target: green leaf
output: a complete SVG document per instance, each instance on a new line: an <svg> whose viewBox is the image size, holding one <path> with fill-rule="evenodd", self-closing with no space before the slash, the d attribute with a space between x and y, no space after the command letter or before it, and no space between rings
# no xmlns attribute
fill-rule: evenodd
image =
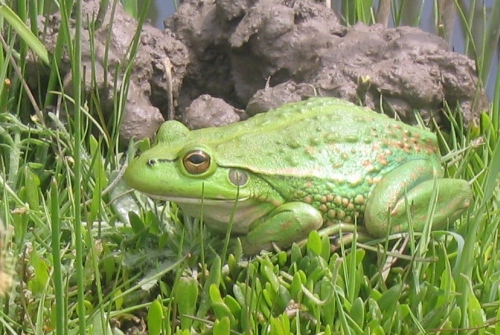
<svg viewBox="0 0 500 335"><path fill-rule="evenodd" d="M192 315L193 317L195 315L196 305L198 297L198 283L196 279L191 277L181 277L177 283L175 290L174 297L178 307L179 316L180 316L181 329L190 329L193 321Z"/></svg>
<svg viewBox="0 0 500 335"><path fill-rule="evenodd" d="M230 323L234 324L236 323L236 319L235 319L227 305L223 304L225 303L219 303L217 302L212 304L212 308L217 319L220 320L227 318L230 320Z"/></svg>
<svg viewBox="0 0 500 335"><path fill-rule="evenodd" d="M40 181L37 175L32 172L30 168L26 166L24 170L25 184L25 188L26 202L28 202L30 209L35 211L39 211L40 207L39 194Z"/></svg>
<svg viewBox="0 0 500 335"><path fill-rule="evenodd" d="M211 286L210 284L209 291L210 298L212 302L213 303L222 303L223 301L218 286L214 284L212 284Z"/></svg>
<svg viewBox="0 0 500 335"><path fill-rule="evenodd" d="M331 244L329 236L325 236L322 236L321 243L322 243L321 252L321 257L327 262L329 261L331 253Z"/></svg>
<svg viewBox="0 0 500 335"><path fill-rule="evenodd" d="M113 302L115 306L116 309L118 310L122 309L124 301L122 289L117 289L113 294Z"/></svg>
<svg viewBox="0 0 500 335"><path fill-rule="evenodd" d="M213 334L216 335L229 335L231 330L230 327L230 321L228 317L224 317L221 319L219 319L214 322L213 330Z"/></svg>
<svg viewBox="0 0 500 335"><path fill-rule="evenodd" d="M298 244L294 243L291 248L290 253L290 259L292 263L298 263L302 258L303 257L302 252Z"/></svg>
<svg viewBox="0 0 500 335"><path fill-rule="evenodd" d="M290 320L287 315L282 314L275 318L271 318L271 334L282 335L289 335L291 334L290 327Z"/></svg>
<svg viewBox="0 0 500 335"><path fill-rule="evenodd" d="M468 315L469 326L473 328L478 328L478 334L485 334L485 321L486 321L484 312L479 301L476 297L471 287L469 287L469 293L467 309Z"/></svg>
<svg viewBox="0 0 500 335"><path fill-rule="evenodd" d="M268 265L269 264L265 264L262 266L262 270L265 276L268 280L271 285L274 292L277 292L279 289L279 282L278 278L274 272L273 271L272 264Z"/></svg>
<svg viewBox="0 0 500 335"><path fill-rule="evenodd" d="M380 309L383 313L387 313L389 315L394 311L396 304L397 304L401 294L401 286L399 285L395 285L388 290L383 293L381 298L378 302Z"/></svg>
<svg viewBox="0 0 500 335"><path fill-rule="evenodd" d="M229 295L228 295L223 298L223 300L224 302L231 312L235 317L235 318L239 316L241 312L241 307L237 300L233 297Z"/></svg>
<svg viewBox="0 0 500 335"><path fill-rule="evenodd" d="M43 260L38 253L38 250L34 250L31 254L30 263L33 269L33 276L29 283L30 288L34 294L39 294L44 293L47 282L49 279L49 272L47 264L44 258Z"/></svg>
<svg viewBox="0 0 500 335"><path fill-rule="evenodd" d="M449 319L451 323L451 327L457 329L455 328L459 328L461 321L462 317L462 313L460 307L456 306L451 310L450 314ZM497 325L499 324L498 322Z"/></svg>
<svg viewBox="0 0 500 335"><path fill-rule="evenodd" d="M132 229L136 234L142 232L145 228L144 222L142 220L135 212L129 212L128 215L130 224L131 224Z"/></svg>
<svg viewBox="0 0 500 335"><path fill-rule="evenodd" d="M302 283L305 283L305 279L303 282L302 277L303 274L305 278L304 273L300 270L294 274L291 285L290 286L290 293L292 297L296 302L300 302L301 300L299 297L299 293L301 298L302 294L301 296L302 288Z"/></svg>
<svg viewBox="0 0 500 335"><path fill-rule="evenodd" d="M323 323L328 324L332 324L335 322L336 308L336 299L333 298L336 293L331 282L327 280L321 280L319 290L319 299L326 301L321 307L322 319Z"/></svg>
<svg viewBox="0 0 500 335"><path fill-rule="evenodd" d="M310 232L310 233L307 240L307 246L308 250L312 251L315 255L321 255L322 249L322 240L318 232L319 231L314 230Z"/></svg>
<svg viewBox="0 0 500 335"><path fill-rule="evenodd" d="M265 282L265 287L262 292L262 297L265 299L263 299L267 304L270 308L272 306L275 300L276 295L274 290L273 290L272 286L269 282Z"/></svg>
<svg viewBox="0 0 500 335"><path fill-rule="evenodd" d="M363 328L365 314L363 301L361 297L357 297L354 301L352 305L350 310L350 314L349 314L353 320L359 327Z"/></svg>
<svg viewBox="0 0 500 335"><path fill-rule="evenodd" d="M161 303L159 298L153 301L150 305L147 316L148 332L149 335L160 335L162 330L163 316L163 307Z"/></svg>
<svg viewBox="0 0 500 335"><path fill-rule="evenodd" d="M280 310L285 310L289 304L292 299L289 291L285 286L281 285L280 285L277 303Z"/></svg>
<svg viewBox="0 0 500 335"><path fill-rule="evenodd" d="M117 269L116 265L115 258L110 256L106 257L106 256L102 259L102 267L104 271L104 279L109 282L113 280L113 275L116 273ZM103 245L104 250L104 254L107 255L111 255L111 251L107 245Z"/></svg>
<svg viewBox="0 0 500 335"><path fill-rule="evenodd" d="M220 257L216 257L213 261L212 265L211 265L209 274L203 288L197 315L198 318L202 318L205 317L210 307L210 292L212 284L218 291L217 288L221 282L221 261Z"/></svg>

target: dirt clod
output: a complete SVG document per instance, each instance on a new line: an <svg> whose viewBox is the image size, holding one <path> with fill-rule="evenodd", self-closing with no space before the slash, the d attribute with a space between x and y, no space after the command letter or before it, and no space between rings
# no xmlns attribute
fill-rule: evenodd
<svg viewBox="0 0 500 335"><path fill-rule="evenodd" d="M174 104L179 92L188 62L188 50L169 30L159 30L145 23L141 32L141 37L131 73L131 81L126 98L126 103L120 130L122 142L126 143L132 138L152 137L168 113L168 107ZM86 77L84 82L86 93L98 92L101 105L105 118L110 119L116 116L117 107L113 104L120 91L129 59L130 48L138 25L136 21L126 14L119 1L112 17L111 1L101 22L90 23L86 22L82 36L82 57ZM55 51L61 18L59 12L47 17L39 16L40 34L47 49L51 52ZM60 72L65 78L64 91L71 95L71 73L69 57L67 49L60 62ZM101 0L84 0L82 10L88 20L98 16ZM37 73L40 67L33 63L33 78L30 82L34 89L37 85ZM165 67L165 64L172 64L170 74ZM73 24L70 28L70 32L73 37L75 30Z"/></svg>
<svg viewBox="0 0 500 335"><path fill-rule="evenodd" d="M474 62L465 56L450 51L446 42L439 37L411 27L385 28L381 25L367 26L361 23L350 27L343 26L333 11L312 0L188 0L182 2L175 15L166 21L167 28L163 31L146 24L142 29L138 52L133 65L121 133L124 143L133 137L151 137L168 115L174 115L193 128L224 124L295 101L316 95L340 97L390 114L396 112L405 122L414 123L414 109L419 110L425 121L433 116L445 127L448 121L440 115L446 103L451 107L461 106L466 122L474 122L488 103L484 91L478 91L478 81ZM91 44L88 33L83 34L83 55L87 69L95 69L95 73L85 79L87 92L99 91L102 107L110 119L116 109L112 102L120 88L129 57L128 53L137 25L118 4L113 18L109 7L100 26L96 27ZM49 51L54 51L61 18L57 14L40 19L41 35ZM69 57L66 53L61 61L61 72L65 77L65 92L71 94ZM98 14L100 0L85 0L83 6L88 18ZM35 75L29 82L34 88L37 84ZM248 112L244 115L238 111L245 108Z"/></svg>
<svg viewBox="0 0 500 335"><path fill-rule="evenodd" d="M221 126L240 121L243 116L244 118L244 111L236 109L221 99L213 97L209 95L202 95L194 100L191 104L185 111L183 115L183 121L189 129L197 129L215 126Z"/></svg>
<svg viewBox="0 0 500 335"><path fill-rule="evenodd" d="M467 123L474 120L487 105L487 100L484 92L480 92L478 101L474 102L478 85L474 62L463 55L451 52L446 42L438 36L411 27L385 28L381 25L366 26L360 23L348 28L341 25L334 12L320 4L309 0L295 1L271 0L249 1L210 1L192 0L183 2L176 14L166 24L187 46L197 46L190 49L191 59L179 97L180 107L184 106L200 94L209 94L223 99L243 109L247 104L251 110L264 111L286 102L295 101L300 97L305 98L302 87L299 93L289 86L308 84L312 89L311 95L335 96L366 105L374 109L383 110L390 114L394 111L406 122L414 122L414 109L419 109L425 121L434 116L444 125L447 121L440 116L445 102L451 107L461 106Z"/></svg>

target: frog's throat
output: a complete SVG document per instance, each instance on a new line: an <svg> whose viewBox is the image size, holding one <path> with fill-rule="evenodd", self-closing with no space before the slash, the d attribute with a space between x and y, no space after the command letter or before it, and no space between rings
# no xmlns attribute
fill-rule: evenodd
<svg viewBox="0 0 500 335"><path fill-rule="evenodd" d="M151 197L159 199L171 201L177 203L182 210L187 214L198 219L203 219L204 223L212 230L221 233L226 233L231 222L235 223L231 227L232 234L241 235L247 235L253 222L267 213L272 209L274 205L264 206L260 205L253 199L248 197L244 198L238 198L238 202L233 199L213 199L150 195Z"/></svg>

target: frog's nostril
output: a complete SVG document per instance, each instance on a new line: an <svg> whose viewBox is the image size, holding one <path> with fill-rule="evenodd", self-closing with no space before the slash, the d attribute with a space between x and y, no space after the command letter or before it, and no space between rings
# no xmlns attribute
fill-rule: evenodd
<svg viewBox="0 0 500 335"><path fill-rule="evenodd" d="M146 164L151 167L157 165L159 163L164 163L171 162L170 160L166 159L151 159L147 160Z"/></svg>

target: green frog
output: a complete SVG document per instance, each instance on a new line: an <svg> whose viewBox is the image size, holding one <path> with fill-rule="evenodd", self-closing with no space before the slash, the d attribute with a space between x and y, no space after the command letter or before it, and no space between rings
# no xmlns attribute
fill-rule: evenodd
<svg viewBox="0 0 500 335"><path fill-rule="evenodd" d="M249 255L274 246L285 248L298 241L305 239L312 230L338 226L344 231L360 231L374 238L381 238L389 234L408 231L410 220L415 231L421 231L425 224L431 200L436 193L437 199L432 219L432 227L438 229L457 219L469 206L472 200L472 193L468 182L464 180L444 178L436 136L432 132L408 125L340 99L315 97L301 102L291 103L240 122L216 128L190 130L178 121L166 121L157 132L156 145L133 160L125 172L125 179L130 186L152 197L176 202L187 215L201 219L213 231L224 233L231 229L231 235L240 237L244 252Z"/></svg>

